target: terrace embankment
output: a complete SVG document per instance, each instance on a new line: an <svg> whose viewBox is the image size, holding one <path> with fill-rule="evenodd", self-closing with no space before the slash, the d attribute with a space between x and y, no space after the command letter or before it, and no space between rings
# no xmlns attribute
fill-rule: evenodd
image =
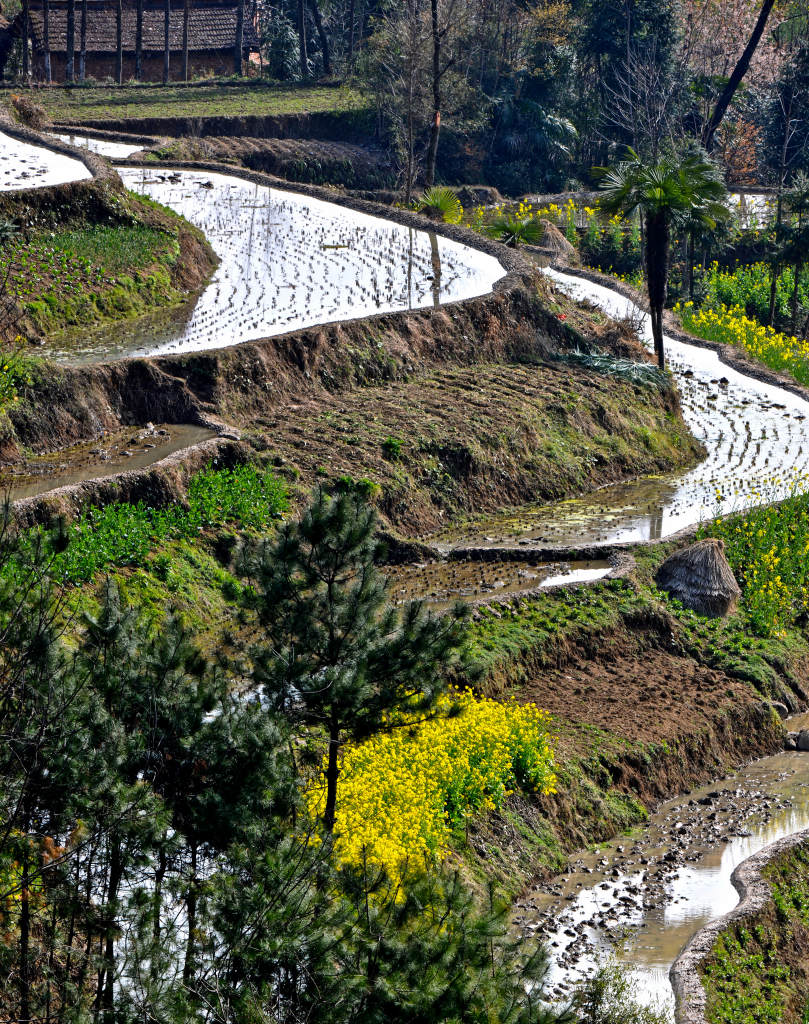
<svg viewBox="0 0 809 1024"><path fill-rule="evenodd" d="M557 356L586 343L610 344L611 335L597 318L568 304L564 322L552 310L565 301L544 281L511 273L492 295L435 310L398 313L315 328L212 352L75 367L34 367L31 383L9 413L4 453L7 462L27 449L53 451L129 423L226 423L246 431L255 446L299 479L304 490L319 481L370 477L380 491L377 504L391 524L412 534L434 529L456 512L496 508L538 496L557 497L637 474L659 471L692 463L701 452L682 422L676 391L667 383L642 385L560 362ZM631 342L617 331L615 341L622 349Z"/></svg>
<svg viewBox="0 0 809 1024"><path fill-rule="evenodd" d="M732 881L740 896L740 903L732 912L698 932L673 964L672 979L678 998L678 1021L682 1024L718 1024L725 1021L777 1021L794 1024L805 1021L809 1000L809 831L803 831L783 839L740 864L733 874Z"/></svg>
<svg viewBox="0 0 809 1024"><path fill-rule="evenodd" d="M234 137L184 137L153 146L138 159L145 163L151 161L220 161L271 174L291 182L324 185L338 185L351 189L375 190L392 188L395 183L395 173L386 154L382 150L341 140L318 139Z"/></svg>
<svg viewBox="0 0 809 1024"><path fill-rule="evenodd" d="M561 869L570 852L618 835L643 821L662 800L718 778L748 761L781 750L785 732L773 704L792 711L805 709L809 687L809 646L800 630L768 639L755 638L743 613L726 620L704 620L666 600L654 587L655 569L677 544L673 542L633 549L636 567L621 578L476 608L473 629L475 647L483 666L482 688L490 695L532 702L552 712L558 764L558 793L536 800L514 793L503 808L473 823L458 843L459 856L481 882L493 877L513 894L534 879Z"/></svg>
<svg viewBox="0 0 809 1024"><path fill-rule="evenodd" d="M34 342L64 328L130 318L151 310L173 306L199 291L216 266L216 257L201 232L175 213L126 191L116 171L96 155L50 139L47 148L83 161L93 177L58 185L0 191L0 219L12 222L18 231L5 245L1 263L3 312L0 341L13 340L18 334ZM0 128L6 133L38 147L44 146L40 135L0 117Z"/></svg>

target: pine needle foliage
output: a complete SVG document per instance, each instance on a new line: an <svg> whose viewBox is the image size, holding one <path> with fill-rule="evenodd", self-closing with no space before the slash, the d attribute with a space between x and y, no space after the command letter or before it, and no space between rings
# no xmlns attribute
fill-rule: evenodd
<svg viewBox="0 0 809 1024"><path fill-rule="evenodd" d="M243 568L252 581L247 600L257 614L263 636L250 652L254 681L261 686L268 709L298 726L322 729L329 743L325 775L327 792L323 820L329 832L334 826L340 748L345 740L357 741L401 724L399 716L406 715L408 723L433 714L437 698L446 690L450 670L466 658L465 621L467 612L463 604L441 618L426 610L423 601L396 606L388 602L387 583L375 564L378 551L375 511L355 493L331 497L320 488L300 519L283 523L276 536L246 549Z"/></svg>

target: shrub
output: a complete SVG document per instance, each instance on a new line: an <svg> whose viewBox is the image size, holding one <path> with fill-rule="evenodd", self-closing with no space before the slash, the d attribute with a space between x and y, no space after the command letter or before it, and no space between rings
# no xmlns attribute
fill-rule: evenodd
<svg viewBox="0 0 809 1024"><path fill-rule="evenodd" d="M416 205L419 211L448 223L455 224L460 222L463 217L463 207L456 193L451 188L440 186L434 186L426 191Z"/></svg>
<svg viewBox="0 0 809 1024"><path fill-rule="evenodd" d="M540 222L533 217L516 217L509 214L505 214L498 217L489 224L484 226L483 231L489 237L502 242L513 248L517 248L520 244L537 245L542 241L544 230Z"/></svg>

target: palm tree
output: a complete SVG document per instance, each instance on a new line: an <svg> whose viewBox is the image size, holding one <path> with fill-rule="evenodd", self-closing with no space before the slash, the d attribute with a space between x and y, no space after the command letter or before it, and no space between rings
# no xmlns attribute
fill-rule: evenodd
<svg viewBox="0 0 809 1024"><path fill-rule="evenodd" d="M727 191L716 167L701 150L681 157L666 156L654 163L646 163L630 148L628 159L611 168L595 168L602 179L599 206L604 212L630 218L637 212L643 220L645 248L645 266L654 346L660 368L665 369L662 317L667 295L673 229L675 225L685 223L693 230L698 225L710 229L730 214L725 202Z"/></svg>

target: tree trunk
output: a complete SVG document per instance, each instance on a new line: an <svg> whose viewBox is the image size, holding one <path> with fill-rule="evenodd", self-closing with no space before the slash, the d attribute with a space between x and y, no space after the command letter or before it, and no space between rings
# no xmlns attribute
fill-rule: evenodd
<svg viewBox="0 0 809 1024"><path fill-rule="evenodd" d="M777 295L777 286L780 275L778 264L773 261L770 268L770 284L769 307L767 325L771 327L774 325L775 308Z"/></svg>
<svg viewBox="0 0 809 1024"><path fill-rule="evenodd" d="M117 0L116 7L116 62L115 79L118 85L123 84L123 13L122 0Z"/></svg>
<svg viewBox="0 0 809 1024"><path fill-rule="evenodd" d="M82 0L80 23L80 44L79 67L79 81L84 82L86 78L87 28L88 30L88 0Z"/></svg>
<svg viewBox="0 0 809 1024"><path fill-rule="evenodd" d="M189 78L189 25L191 0L184 0L183 19L183 37L182 41L183 51L183 81L188 82Z"/></svg>
<svg viewBox="0 0 809 1024"><path fill-rule="evenodd" d="M298 0L297 5L297 30L299 38L299 62L301 77L305 79L308 77L308 60L306 38L305 11L305 0Z"/></svg>
<svg viewBox="0 0 809 1024"><path fill-rule="evenodd" d="M244 14L245 0L238 0L237 11L236 31L234 47L234 72L237 76L241 76L243 72L244 29Z"/></svg>
<svg viewBox="0 0 809 1024"><path fill-rule="evenodd" d="M440 68L441 46L441 39L438 20L438 0L431 0L432 52L432 86L434 111L427 156L425 174L425 183L428 188L434 184L437 152L441 123L441 73Z"/></svg>
<svg viewBox="0 0 809 1024"><path fill-rule="evenodd" d="M30 915L29 884L30 886L28 855L26 851L23 857L21 872L20 919L20 954L19 977L20 999L20 1024L27 1024L31 1021L29 963Z"/></svg>
<svg viewBox="0 0 809 1024"><path fill-rule="evenodd" d="M350 68L353 67L355 44L355 0L350 0L349 7L349 31L348 54L348 63Z"/></svg>
<svg viewBox="0 0 809 1024"><path fill-rule="evenodd" d="M753 56L763 34L771 12L775 4L775 0L763 0L762 7L754 29L747 44L718 100L710 120L704 130L702 140L706 150L710 152L713 147L715 134L751 62Z"/></svg>
<svg viewBox="0 0 809 1024"><path fill-rule="evenodd" d="M192 840L190 845L191 853L191 877L187 897L187 937L185 959L183 969L183 985L187 988L192 981L195 971L195 941L197 898L197 843Z"/></svg>
<svg viewBox="0 0 809 1024"><path fill-rule="evenodd" d="M791 317L791 327L793 335L797 335L798 301L799 293L799 288L802 265L800 261L796 261L794 268L795 280L792 294Z"/></svg>
<svg viewBox="0 0 809 1024"><path fill-rule="evenodd" d="M170 79L170 30L171 0L164 0L164 51L163 74L163 85L168 84Z"/></svg>
<svg viewBox="0 0 809 1024"><path fill-rule="evenodd" d="M114 1017L115 957L115 920L107 920L104 956L106 973L103 999L104 1017L106 1024L112 1024ZM117 905L118 895L123 873L122 851L120 841L114 839L111 854L110 875L107 902L107 912L117 920Z"/></svg>
<svg viewBox="0 0 809 1024"><path fill-rule="evenodd" d="M143 41L143 22L144 0L137 0L136 11L135 53L135 77L139 82L142 78L143 70L142 63Z"/></svg>
<svg viewBox="0 0 809 1024"><path fill-rule="evenodd" d="M667 293L668 271L670 240L670 228L667 216L662 213L646 215L646 247L645 254L646 260L647 282L654 347L660 369L665 370L665 357L662 327L662 319Z"/></svg>
<svg viewBox="0 0 809 1024"><path fill-rule="evenodd" d="M43 0L43 33L45 80L49 85L52 81L51 55L50 48L50 0Z"/></svg>
<svg viewBox="0 0 809 1024"><path fill-rule="evenodd" d="M29 57L30 16L29 0L23 0L22 15L22 75L23 81L27 83L30 74Z"/></svg>
<svg viewBox="0 0 809 1024"><path fill-rule="evenodd" d="M332 72L332 68L329 42L328 37L325 31L319 7L318 0L309 0L310 5L319 39L320 40L324 74L329 77Z"/></svg>
<svg viewBox="0 0 809 1024"><path fill-rule="evenodd" d="M326 775L327 792L324 813L324 826L327 832L333 832L336 815L337 784L339 773L339 743L340 730L338 725L333 719L330 727L328 757Z"/></svg>
<svg viewBox="0 0 809 1024"><path fill-rule="evenodd" d="M66 60L65 81L71 83L75 81L75 0L68 0L66 16Z"/></svg>

